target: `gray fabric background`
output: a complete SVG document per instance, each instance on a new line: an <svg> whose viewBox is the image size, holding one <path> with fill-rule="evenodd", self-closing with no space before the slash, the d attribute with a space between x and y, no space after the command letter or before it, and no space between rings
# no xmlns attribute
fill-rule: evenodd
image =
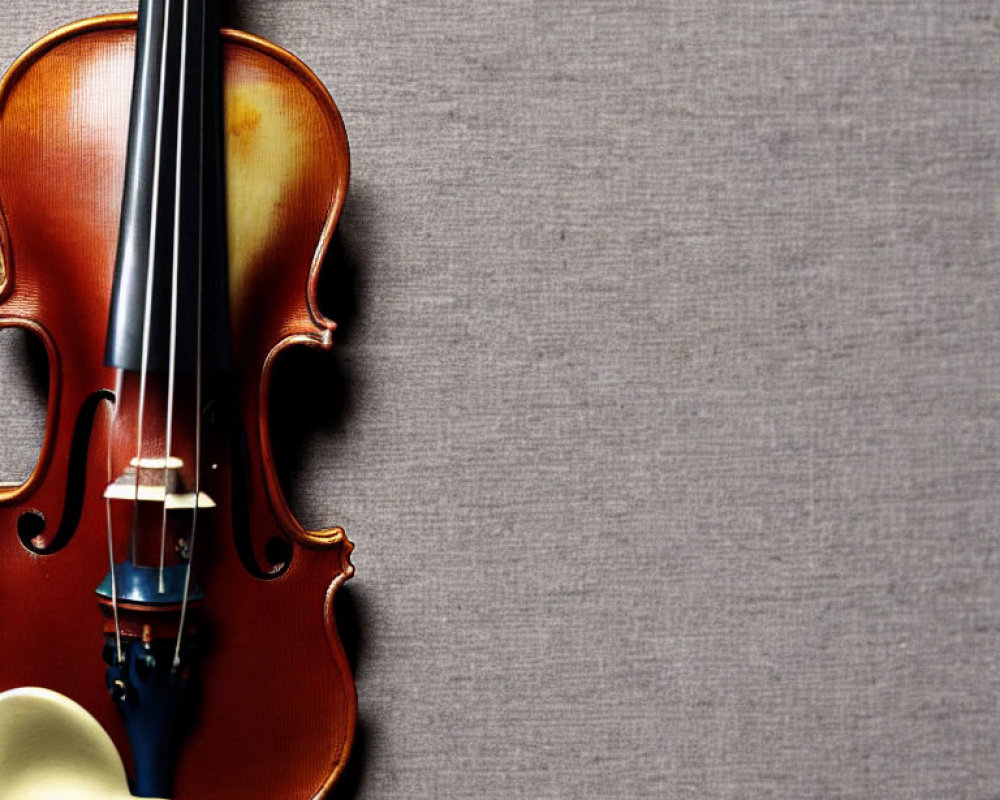
<svg viewBox="0 0 1000 800"><path fill-rule="evenodd" d="M300 54L330 87L343 113L353 147L352 191L324 295L346 328L334 357L300 357L283 375L278 404L306 403L281 429L293 505L307 524L343 523L356 543L357 576L345 601L360 696L361 744L341 798L1000 798L1000 588L997 583L1000 464L1000 202L1000 3L957 0L538 0L355 2L245 0L238 21ZM103 0L3 0L0 57L4 65L56 24L109 9ZM25 467L40 413L7 348L3 352L2 463Z"/></svg>

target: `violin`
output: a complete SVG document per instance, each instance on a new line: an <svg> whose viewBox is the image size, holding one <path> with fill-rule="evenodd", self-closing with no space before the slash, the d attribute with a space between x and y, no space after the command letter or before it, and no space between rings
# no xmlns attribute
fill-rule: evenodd
<svg viewBox="0 0 1000 800"><path fill-rule="evenodd" d="M222 28L218 0L141 0L137 14L116 14L69 24L27 49L0 81L0 328L21 328L39 340L48 359L49 393L45 436L37 465L25 483L0 489L0 799L62 797L91 786L95 797L169 797L184 800L321 798L345 766L356 724L356 691L334 619L334 594L354 572L344 529L307 530L294 518L284 497L272 453L268 412L271 370L289 347L331 348L336 327L317 307L318 275L345 199L349 169L348 142L338 109L318 78L295 56L253 34Z"/></svg>

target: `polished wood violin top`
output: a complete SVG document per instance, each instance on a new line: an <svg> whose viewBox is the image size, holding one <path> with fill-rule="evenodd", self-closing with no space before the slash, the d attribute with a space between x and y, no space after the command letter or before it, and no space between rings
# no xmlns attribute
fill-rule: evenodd
<svg viewBox="0 0 1000 800"><path fill-rule="evenodd" d="M316 281L346 193L349 169L348 145L341 118L326 89L298 59L261 38L224 29L219 40L218 142L211 143L213 91L165 93L159 105L158 170L160 209L140 221L170 245L136 263L150 265L145 278L168 289L133 292L140 319L130 319L135 357L110 355L115 265L123 259L122 206L132 186L127 179L136 68L137 15L120 14L75 23L46 37L20 57L0 83L0 327L22 327L41 340L49 360L50 386L46 436L38 466L22 486L0 489L0 528L19 533L0 538L0 598L5 646L0 661L0 690L39 685L80 703L109 732L135 781L137 749L176 751L166 779L175 799L321 797L345 764L355 727L355 690L333 618L333 594L352 573L350 543L340 527L309 532L294 519L281 491L269 440L268 399L272 366L289 346L332 347L335 325L317 308ZM152 657L165 682L183 682L184 711L164 724L152 723L130 669L142 671ZM139 25L156 11L197 42L179 4L146 0ZM222 165L220 226L212 229L208 168L216 145ZM206 264L222 252L224 273L211 300ZM167 597L163 571L198 588ZM123 584L158 568L159 590ZM202 357L227 336L224 359ZM162 129L176 123L172 161L163 155L172 145ZM194 294L169 290L187 279ZM156 688L151 705L174 696ZM177 330L187 330L189 364ZM188 128L175 115L186 106Z"/></svg>

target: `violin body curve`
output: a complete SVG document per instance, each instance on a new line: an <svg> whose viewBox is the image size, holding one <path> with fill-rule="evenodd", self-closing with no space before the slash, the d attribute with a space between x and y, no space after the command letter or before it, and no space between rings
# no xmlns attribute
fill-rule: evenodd
<svg viewBox="0 0 1000 800"><path fill-rule="evenodd" d="M203 536L204 625L209 643L199 663L197 712L178 755L173 796L177 800L241 798L322 798L343 768L354 736L356 701L353 679L333 617L334 594L353 573L350 542L340 527L309 532L293 517L281 490L269 441L268 390L272 365L284 350L293 346L332 347L335 324L319 311L316 294L319 271L345 198L349 168L348 140L337 108L319 80L297 58L252 34L223 30L229 298L234 385L225 397L206 456L212 463L211 490L219 506ZM75 23L50 35L24 53L0 82L0 327L23 327L42 342L48 360L49 394L45 439L37 466L25 484L0 489L0 617L5 644L0 659L0 691L34 685L66 695L94 715L125 757L130 749L121 719L108 699L99 640L102 620L93 592L107 569L106 506L100 491L109 479L116 375L102 360L122 198L136 34L136 14L120 14ZM127 538L119 529L114 546L127 550Z"/></svg>

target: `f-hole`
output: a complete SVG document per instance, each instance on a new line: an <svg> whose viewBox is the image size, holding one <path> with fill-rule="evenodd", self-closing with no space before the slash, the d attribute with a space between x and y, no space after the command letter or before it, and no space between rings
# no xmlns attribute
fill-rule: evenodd
<svg viewBox="0 0 1000 800"><path fill-rule="evenodd" d="M25 511L18 519L17 534L23 546L31 552L41 556L53 555L63 549L70 542L80 523L86 489L87 464L92 430L97 413L102 403L106 401L113 402L115 397L111 391L101 390L89 396L78 413L73 435L67 469L66 492L61 520L55 533L50 539L45 536L46 520L41 512L34 510Z"/></svg>
<svg viewBox="0 0 1000 800"><path fill-rule="evenodd" d="M235 549L241 562L248 573L259 579L268 580L278 578L287 571L293 556L293 549L289 542L280 536L274 536L265 543L263 555L269 565L261 567L255 550L250 518L249 456L245 433L237 416L234 414L230 428L232 499L232 524Z"/></svg>

